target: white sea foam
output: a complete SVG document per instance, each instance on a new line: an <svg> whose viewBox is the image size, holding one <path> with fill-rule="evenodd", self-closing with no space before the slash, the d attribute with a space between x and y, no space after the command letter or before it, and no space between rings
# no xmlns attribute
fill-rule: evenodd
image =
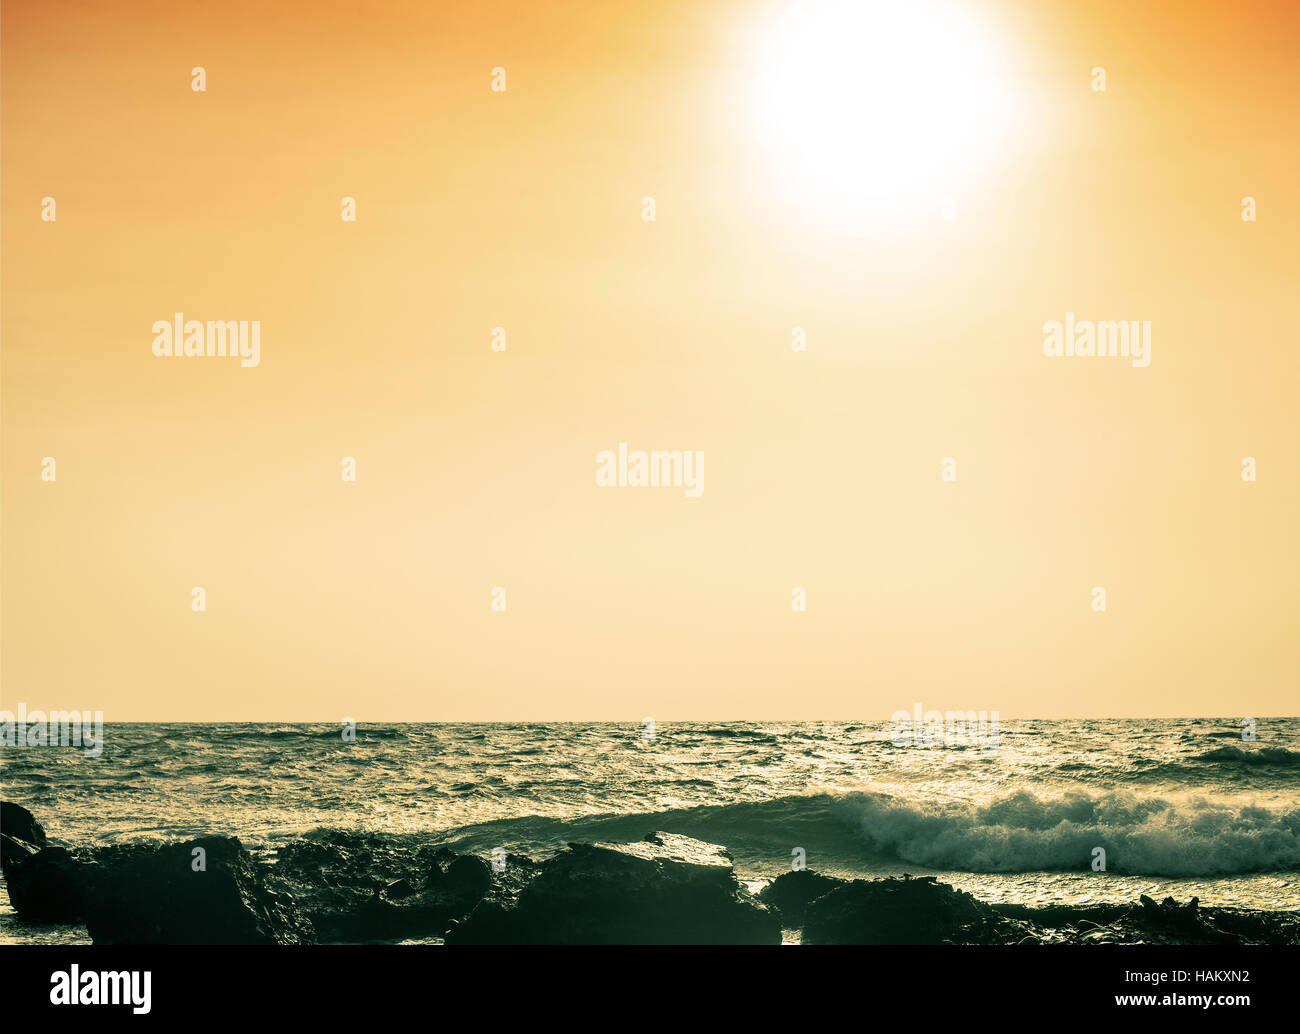
<svg viewBox="0 0 1300 1034"><path fill-rule="evenodd" d="M1145 796L1132 792L1094 793L1079 790L1043 797L1023 790L982 805L959 802L921 803L880 794L855 794L841 800L840 808L851 813L870 849L917 865L972 872L1086 871L1094 848L1105 848L1108 869L1118 873L1198 876L1282 870L1300 866L1300 808L1263 807L1226 798Z"/></svg>

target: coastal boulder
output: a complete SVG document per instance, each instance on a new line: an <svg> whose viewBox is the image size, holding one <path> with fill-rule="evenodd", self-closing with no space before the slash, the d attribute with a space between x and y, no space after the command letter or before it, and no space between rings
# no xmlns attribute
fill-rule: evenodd
<svg viewBox="0 0 1300 1034"><path fill-rule="evenodd" d="M315 940L311 924L288 897L268 888L263 873L236 838L208 837L133 854L111 868L104 867L87 904L87 926L95 944L254 944L303 943Z"/></svg>
<svg viewBox="0 0 1300 1034"><path fill-rule="evenodd" d="M450 928L446 938L448 944L704 944L781 943L779 917L752 898L736 881L730 857L723 848L674 834L658 832L632 844L570 844L568 849L541 864L539 872L509 902L489 898L478 905L465 921Z"/></svg>
<svg viewBox="0 0 1300 1034"><path fill-rule="evenodd" d="M466 916L488 892L492 885L492 874L486 862L474 855L456 855L448 851L444 864L435 864L430 870L423 886L417 890L407 878L396 881L371 896L362 908L351 916L352 939L371 940L390 940L440 937L451 923Z"/></svg>
<svg viewBox="0 0 1300 1034"><path fill-rule="evenodd" d="M19 805L5 801L0 803L0 833L6 838L26 846L27 851L38 850L46 845L46 835L43 828L30 811ZM0 854L0 862L4 856Z"/></svg>
<svg viewBox="0 0 1300 1034"><path fill-rule="evenodd" d="M804 869L785 873L763 888L759 895L760 900L778 912L784 926L792 928L803 927L808 903L843 885L845 881Z"/></svg>
<svg viewBox="0 0 1300 1034"><path fill-rule="evenodd" d="M84 920L89 887L93 877L93 868L77 860L64 848L52 845L20 857L12 853L5 859L4 874L10 900L21 921L31 923L78 923Z"/></svg>
<svg viewBox="0 0 1300 1034"><path fill-rule="evenodd" d="M279 847L273 871L275 883L289 893L309 917L320 939L329 942L367 939L363 928L363 914L383 886L400 883L415 884L420 878L412 858L391 855L378 836L331 831L320 832Z"/></svg>
<svg viewBox="0 0 1300 1034"><path fill-rule="evenodd" d="M801 939L804 944L897 944L1002 943L1007 937L1006 922L988 906L969 895L931 877L908 877L850 881L809 903Z"/></svg>
<svg viewBox="0 0 1300 1034"><path fill-rule="evenodd" d="M75 923L83 920L87 886L91 876L90 868L76 859L64 848L47 844L46 832L27 808L10 802L0 802L0 862L11 902L21 921L32 923Z"/></svg>
<svg viewBox="0 0 1300 1034"><path fill-rule="evenodd" d="M465 917L495 884L487 863L474 855L459 855L445 847L410 846L386 837L332 830L319 832L279 848L273 877L276 885L285 888L308 914L320 940L361 942L440 937L452 921Z"/></svg>

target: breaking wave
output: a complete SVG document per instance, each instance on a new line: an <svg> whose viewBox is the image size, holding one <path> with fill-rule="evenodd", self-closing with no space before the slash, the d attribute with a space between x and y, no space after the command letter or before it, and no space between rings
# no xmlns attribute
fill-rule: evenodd
<svg viewBox="0 0 1300 1034"><path fill-rule="evenodd" d="M1247 750L1233 746L1222 746L1198 756L1198 760L1256 765L1269 765L1287 767L1300 766L1300 752L1278 747L1266 747Z"/></svg>
<svg viewBox="0 0 1300 1034"><path fill-rule="evenodd" d="M1022 791L984 805L957 803L920 805L879 795L856 795L846 802L870 848L899 859L936 868L975 872L1088 871L1096 847L1105 848L1108 872L1171 876L1201 876L1284 870L1300 867L1300 809L1284 810L1197 797L1180 800L1116 793L1095 795L1078 791L1049 798Z"/></svg>
<svg viewBox="0 0 1300 1034"><path fill-rule="evenodd" d="M567 819L533 816L465 827L447 833L445 841L462 848L509 842L529 851L579 840L628 841L656 828L726 845L737 858L778 860L789 855L791 845L806 845L810 858L831 856L863 862L888 860L937 870L979 873L1090 871L1094 848L1105 848L1108 872L1168 876L1206 876L1300 869L1300 809L1284 810L1200 797L1171 799L1124 793L1094 794L1078 791L1050 797L1020 791L982 805L959 802L920 803L882 793L794 796L759 802Z"/></svg>

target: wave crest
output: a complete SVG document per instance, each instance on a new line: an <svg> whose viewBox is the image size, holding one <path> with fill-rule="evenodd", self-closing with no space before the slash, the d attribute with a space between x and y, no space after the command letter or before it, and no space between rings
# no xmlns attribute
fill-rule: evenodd
<svg viewBox="0 0 1300 1034"><path fill-rule="evenodd" d="M934 868L973 872L1088 871L1095 847L1105 848L1107 871L1168 876L1204 876L1300 868L1300 808L1291 811L1196 798L1180 801L1118 793L1095 795L1076 790L1048 799L1022 791L984 805L953 803L921 805L881 795L860 794L844 799L842 806L849 809L871 848L890 857Z"/></svg>
<svg viewBox="0 0 1300 1034"><path fill-rule="evenodd" d="M1279 747L1266 747L1248 750L1233 746L1223 746L1197 756L1200 761L1237 762L1254 765L1270 765L1288 767L1300 766L1300 753Z"/></svg>

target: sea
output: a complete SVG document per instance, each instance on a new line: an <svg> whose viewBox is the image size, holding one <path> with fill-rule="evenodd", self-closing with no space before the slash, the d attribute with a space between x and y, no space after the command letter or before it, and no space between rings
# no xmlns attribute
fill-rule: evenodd
<svg viewBox="0 0 1300 1034"><path fill-rule="evenodd" d="M755 888L798 865L847 878L930 873L986 901L1043 905L1135 902L1140 894L1250 909L1300 910L1300 718L1257 718L1251 740L1236 719L1026 720L999 722L996 741L902 738L893 722L427 723L358 725L350 741L339 724L105 723L102 754L91 758L78 746L0 746L0 796L29 808L54 842L73 848L128 842L172 842L208 835L232 835L269 860L278 845L320 829L362 831L489 856L497 847L543 859L571 842L627 842L659 829L726 846L740 878ZM23 925L0 892L0 943L88 943L84 927Z"/></svg>

